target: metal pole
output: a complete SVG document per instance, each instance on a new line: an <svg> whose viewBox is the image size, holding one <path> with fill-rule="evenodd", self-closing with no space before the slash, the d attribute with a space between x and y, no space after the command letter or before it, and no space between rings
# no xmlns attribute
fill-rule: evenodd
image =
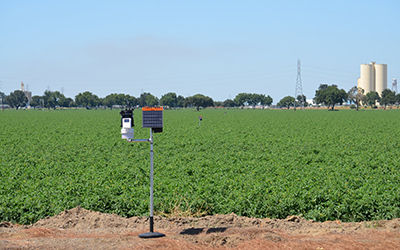
<svg viewBox="0 0 400 250"><path fill-rule="evenodd" d="M166 235L158 232L154 232L154 227L153 212L154 208L153 197L153 179L154 165L153 167L154 162L153 141L153 132L151 127L150 129L150 137L148 140L138 139L132 140L132 142L136 141L138 142L142 142L146 141L150 142L150 208L149 206L150 214L150 232L141 234L138 236L141 238L153 238L162 237Z"/></svg>
<svg viewBox="0 0 400 250"><path fill-rule="evenodd" d="M153 220L153 159L154 155L153 148L153 141L152 128L150 128L150 232L152 232L154 231Z"/></svg>

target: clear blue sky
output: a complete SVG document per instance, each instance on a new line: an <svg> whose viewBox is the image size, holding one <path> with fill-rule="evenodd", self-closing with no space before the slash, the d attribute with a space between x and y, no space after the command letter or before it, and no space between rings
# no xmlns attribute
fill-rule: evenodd
<svg viewBox="0 0 400 250"><path fill-rule="evenodd" d="M102 97L110 93L127 93L138 97L141 92L150 92L158 97L170 91L186 96L200 93L211 96L215 101L234 97L239 92L251 92L268 94L273 97L275 103L285 95L294 95L296 78L296 62L299 57L302 63L303 90L308 99L313 97L320 83L336 84L347 90L356 84L360 64L372 61L388 64L388 87L392 78L400 78L400 1L250 1L150 1L0 1L0 91L7 93L19 88L22 80L34 94L41 95L46 89L63 91L66 96L73 97L80 92L88 90Z"/></svg>

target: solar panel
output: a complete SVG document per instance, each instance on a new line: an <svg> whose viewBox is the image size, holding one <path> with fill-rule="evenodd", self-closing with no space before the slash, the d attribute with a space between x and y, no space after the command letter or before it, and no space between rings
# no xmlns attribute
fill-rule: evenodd
<svg viewBox="0 0 400 250"><path fill-rule="evenodd" d="M163 128L163 108L152 108L144 107L142 110L142 127L145 128ZM160 132L163 130L159 131Z"/></svg>

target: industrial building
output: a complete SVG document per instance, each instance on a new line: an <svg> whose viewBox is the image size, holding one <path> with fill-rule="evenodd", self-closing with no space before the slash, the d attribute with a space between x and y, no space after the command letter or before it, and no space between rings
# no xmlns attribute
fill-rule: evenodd
<svg viewBox="0 0 400 250"><path fill-rule="evenodd" d="M388 88L387 87L387 64L377 64L374 62L369 63L371 64L361 64L360 67L360 77L358 80L358 87L363 89L365 94L369 93L367 92L375 91L381 96L383 90Z"/></svg>

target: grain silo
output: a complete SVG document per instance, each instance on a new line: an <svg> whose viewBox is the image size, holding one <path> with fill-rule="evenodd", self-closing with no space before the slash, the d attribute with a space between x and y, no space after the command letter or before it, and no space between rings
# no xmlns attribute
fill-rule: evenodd
<svg viewBox="0 0 400 250"><path fill-rule="evenodd" d="M375 64L375 91L381 96L383 90L387 89L387 64Z"/></svg>
<svg viewBox="0 0 400 250"><path fill-rule="evenodd" d="M358 87L364 89L364 94L366 94L372 91L376 91L379 95L381 95L383 90L388 88L387 87L387 64L377 64L374 62L369 63L371 64L361 64L360 69L360 77L358 80Z"/></svg>
<svg viewBox="0 0 400 250"><path fill-rule="evenodd" d="M361 64L360 69L360 76L358 84L358 88L359 87L363 89L365 94L371 91L375 91L375 76L374 63L370 64Z"/></svg>

